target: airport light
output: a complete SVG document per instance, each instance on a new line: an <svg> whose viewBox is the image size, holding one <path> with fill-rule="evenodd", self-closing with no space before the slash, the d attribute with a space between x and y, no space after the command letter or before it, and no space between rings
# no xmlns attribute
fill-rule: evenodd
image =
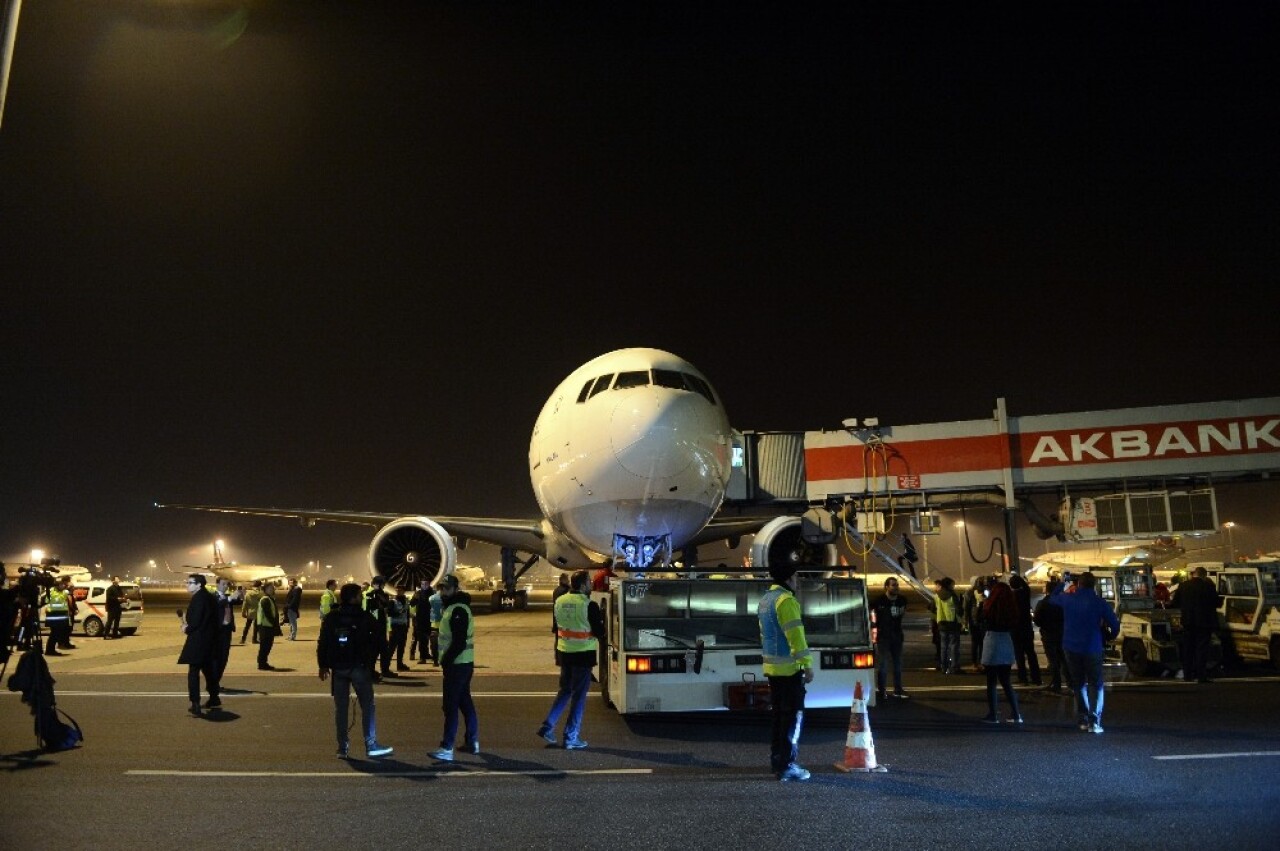
<svg viewBox="0 0 1280 851"><path fill-rule="evenodd" d="M1236 525L1233 521L1226 521L1223 525L1226 531L1227 535L1229 556L1228 559L1229 562L1236 562L1233 540L1233 530Z"/></svg>
<svg viewBox="0 0 1280 851"><path fill-rule="evenodd" d="M960 580L962 585L965 581L964 575L965 571L963 556L963 537L965 525L965 521L959 520L952 524L957 530L957 549Z"/></svg>

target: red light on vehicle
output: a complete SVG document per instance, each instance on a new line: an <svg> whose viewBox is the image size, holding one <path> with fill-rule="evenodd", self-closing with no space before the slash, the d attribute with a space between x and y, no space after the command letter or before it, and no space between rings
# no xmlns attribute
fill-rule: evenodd
<svg viewBox="0 0 1280 851"><path fill-rule="evenodd" d="M866 669L875 667L875 656L874 652L862 652L854 654L854 667L857 669Z"/></svg>
<svg viewBox="0 0 1280 851"><path fill-rule="evenodd" d="M650 657L628 657L627 662L627 669L629 673L650 673L652 661Z"/></svg>

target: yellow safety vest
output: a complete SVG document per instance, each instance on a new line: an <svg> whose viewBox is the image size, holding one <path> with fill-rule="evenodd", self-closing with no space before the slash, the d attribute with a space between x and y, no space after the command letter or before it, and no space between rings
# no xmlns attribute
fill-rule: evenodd
<svg viewBox="0 0 1280 851"><path fill-rule="evenodd" d="M47 599L46 618L63 618L68 615L69 609L67 598L65 593L57 589L49 589Z"/></svg>
<svg viewBox="0 0 1280 851"><path fill-rule="evenodd" d="M322 618L326 615L333 609L337 602L335 593L327 588L322 595L320 603L320 613Z"/></svg>
<svg viewBox="0 0 1280 851"><path fill-rule="evenodd" d="M805 634L799 602L787 588L774 584L762 598L758 606L758 616L760 624L763 655L763 670L766 676L791 676L802 670L812 667L813 662Z"/></svg>
<svg viewBox="0 0 1280 851"><path fill-rule="evenodd" d="M574 653L598 650L598 642L592 633L588 616L589 600L585 594L570 592L562 595L556 602L554 608L557 631L557 649L563 653Z"/></svg>
<svg viewBox="0 0 1280 851"><path fill-rule="evenodd" d="M467 615L467 624L465 649L453 660L453 664L473 663L474 659L474 618L469 607L461 603L452 603L444 609L440 626L439 645L442 653L453 645L451 617L453 610L460 607Z"/></svg>

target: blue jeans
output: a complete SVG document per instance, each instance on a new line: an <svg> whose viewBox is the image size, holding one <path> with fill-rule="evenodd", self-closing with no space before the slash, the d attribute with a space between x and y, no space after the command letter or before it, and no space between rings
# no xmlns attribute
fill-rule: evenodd
<svg viewBox="0 0 1280 851"><path fill-rule="evenodd" d="M441 742L441 747L452 751L456 739L459 711L464 715L466 740L469 745L478 741L478 717L470 692L470 685L474 670L474 663L448 664L443 667L443 696L442 709L445 719L444 733Z"/></svg>
<svg viewBox="0 0 1280 851"><path fill-rule="evenodd" d="M1064 649L1065 657L1072 687L1075 694L1078 715L1081 723L1100 724L1104 702L1103 673L1103 654L1079 653Z"/></svg>
<svg viewBox="0 0 1280 851"><path fill-rule="evenodd" d="M586 698L591 682L592 667L585 665L565 665L560 668L559 688L551 707L543 723L543 729L550 731L554 729L560 716L567 706L569 713L564 730L564 741L568 742L579 739Z"/></svg>
<svg viewBox="0 0 1280 851"><path fill-rule="evenodd" d="M361 714L363 739L367 747L372 746L376 741L375 713L372 669L367 667L360 666L346 669L336 669L332 671L331 689L335 707L335 722L338 745L345 748L348 744L348 719L350 690L354 688Z"/></svg>
<svg viewBox="0 0 1280 851"><path fill-rule="evenodd" d="M950 630L940 627L941 659L941 671L948 674L960 672L961 664L959 660L960 656L960 633L958 629Z"/></svg>
<svg viewBox="0 0 1280 851"><path fill-rule="evenodd" d="M298 626L299 612L295 610L286 610L286 616L290 629L290 640L296 640Z"/></svg>

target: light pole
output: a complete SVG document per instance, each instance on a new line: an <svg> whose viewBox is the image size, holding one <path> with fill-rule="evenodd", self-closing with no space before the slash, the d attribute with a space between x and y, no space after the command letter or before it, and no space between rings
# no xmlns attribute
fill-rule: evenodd
<svg viewBox="0 0 1280 851"><path fill-rule="evenodd" d="M1230 562L1235 562L1235 553L1233 541L1233 530L1236 524L1232 521L1227 521L1223 524L1227 534L1229 555L1228 560Z"/></svg>
<svg viewBox="0 0 1280 851"><path fill-rule="evenodd" d="M965 583L964 574L965 570L963 556L963 538L965 523L962 519L952 523L957 530L957 544L958 566L961 584Z"/></svg>

